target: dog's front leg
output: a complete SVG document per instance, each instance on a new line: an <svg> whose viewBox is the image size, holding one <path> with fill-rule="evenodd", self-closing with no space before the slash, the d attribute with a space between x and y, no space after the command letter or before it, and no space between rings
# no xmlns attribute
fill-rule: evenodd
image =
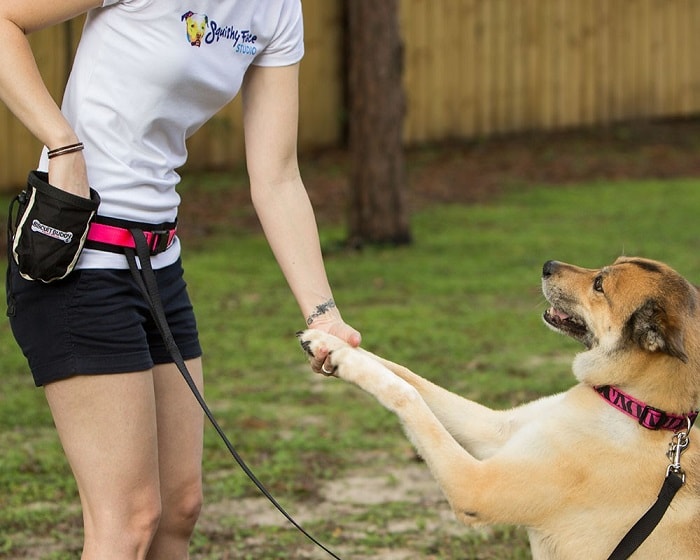
<svg viewBox="0 0 700 560"><path fill-rule="evenodd" d="M532 469L529 473L520 468L521 459L481 462L471 455L456 441L433 413L417 389L366 353L350 347L338 339L320 331L307 331L301 337L303 346L313 355L322 348L330 350L336 377L352 382L374 396L381 404L399 417L407 435L427 464L458 518L465 523L486 522L524 523L537 518L549 505L540 508L539 503L546 504L545 499L533 503L532 494L522 490L546 487L547 474L544 469ZM502 496L510 496L506 501Z"/></svg>
<svg viewBox="0 0 700 560"><path fill-rule="evenodd" d="M361 350L415 388L440 422L463 447L478 459L482 459L492 456L506 443L512 434L515 424L515 416L512 411L496 411L445 389L418 375L407 368L366 351Z"/></svg>
<svg viewBox="0 0 700 560"><path fill-rule="evenodd" d="M331 360L337 377L353 383L372 395L386 408L396 414L401 421L407 436L418 452L425 461L457 515L465 522L472 522L473 511L467 511L453 499L453 489L465 484L463 478L469 471L469 467L476 467L477 461L466 452L437 419L421 396L417 389L370 357L350 347L343 347L332 351Z"/></svg>

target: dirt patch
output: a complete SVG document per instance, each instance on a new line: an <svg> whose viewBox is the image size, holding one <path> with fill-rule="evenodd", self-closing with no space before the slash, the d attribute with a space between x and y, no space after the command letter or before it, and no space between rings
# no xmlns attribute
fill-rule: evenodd
<svg viewBox="0 0 700 560"><path fill-rule="evenodd" d="M344 545L330 548L341 557L354 560L381 558L385 560L406 560L416 557L416 549L399 546L388 548L379 547L367 553L357 550L352 542L365 538L375 530L390 534L399 542L402 535L410 535L411 540L428 540L438 533L448 538L452 534L463 534L468 531L479 533L483 532L464 527L456 521L445 499L425 465L419 462L408 462L402 465L380 468L371 464L363 465L339 478L323 483L318 490L320 501L313 503L296 503L288 510L294 519L304 527L328 520L334 520L342 534ZM197 528L213 540L231 539L231 531L222 527L221 519L230 519L234 513L236 530L275 527L282 529L289 528L289 522L263 497L225 500L205 505ZM364 513L373 506L388 506L397 503L403 511L420 510L420 516L401 516L382 524L381 528L373 528L372 523L362 521ZM298 536L300 545L289 558L330 558L322 551L306 545L303 536ZM258 536L247 538L246 546L249 550L256 548Z"/></svg>
<svg viewBox="0 0 700 560"><path fill-rule="evenodd" d="M416 463L398 466L379 470L370 466L364 466L346 474L341 478L326 482L318 489L320 504L300 504L296 506L293 516L298 522L304 524L334 516L363 511L368 506L394 502L420 503L433 506L451 516L448 506L437 485L425 465ZM245 523L252 526L273 526L284 527L289 523L264 497L226 500L205 506L199 526L205 530L215 528L222 515L230 515L232 511Z"/></svg>

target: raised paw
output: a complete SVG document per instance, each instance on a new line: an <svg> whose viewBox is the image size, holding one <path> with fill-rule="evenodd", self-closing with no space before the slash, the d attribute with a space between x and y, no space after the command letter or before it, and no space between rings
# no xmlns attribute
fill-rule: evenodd
<svg viewBox="0 0 700 560"><path fill-rule="evenodd" d="M297 333L301 346L311 359L313 370L328 376L336 375L337 368L334 364L332 369L327 369L323 362L329 363L325 358L341 348L349 348L348 344L339 338L320 330L311 329Z"/></svg>
<svg viewBox="0 0 700 560"><path fill-rule="evenodd" d="M302 347L309 354L314 371L329 376L333 376L354 384L376 397L383 406L395 412L407 407L421 399L416 389L391 371L370 354L351 346L339 338L319 330L308 330L298 334Z"/></svg>

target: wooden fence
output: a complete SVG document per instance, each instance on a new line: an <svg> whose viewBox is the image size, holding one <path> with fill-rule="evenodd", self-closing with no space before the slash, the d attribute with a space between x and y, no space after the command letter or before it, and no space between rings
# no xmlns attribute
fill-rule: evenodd
<svg viewBox="0 0 700 560"><path fill-rule="evenodd" d="M700 47L700 2L691 0L413 0L403 3L402 22L406 44L406 84L409 97L406 139L411 142L489 135L527 129L548 129L605 123L629 119L690 115L700 112L700 64L696 63Z"/></svg>
<svg viewBox="0 0 700 560"><path fill-rule="evenodd" d="M407 144L487 136L525 130L543 130L604 124L622 120L700 115L700 65L695 61L700 51L700 0L402 0L400 18L405 48L405 84L408 104L403 133ZM342 10L344 0L304 0L307 53L301 69L300 148L302 152L344 143L344 43L346 39ZM243 151L239 101L233 102L190 140L190 168L226 168L241 162ZM23 183L27 170L36 164L39 146L7 111L0 106L0 189ZM73 22L31 36L36 57L52 93L59 98L81 23Z"/></svg>

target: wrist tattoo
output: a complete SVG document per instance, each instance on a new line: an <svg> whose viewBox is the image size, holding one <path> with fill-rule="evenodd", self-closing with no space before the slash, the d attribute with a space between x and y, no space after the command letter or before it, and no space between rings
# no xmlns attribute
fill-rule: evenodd
<svg viewBox="0 0 700 560"><path fill-rule="evenodd" d="M308 316L306 320L307 326L310 326L315 319L326 313L331 309L337 307L332 297L330 299L323 303L317 305L315 310L312 314Z"/></svg>

